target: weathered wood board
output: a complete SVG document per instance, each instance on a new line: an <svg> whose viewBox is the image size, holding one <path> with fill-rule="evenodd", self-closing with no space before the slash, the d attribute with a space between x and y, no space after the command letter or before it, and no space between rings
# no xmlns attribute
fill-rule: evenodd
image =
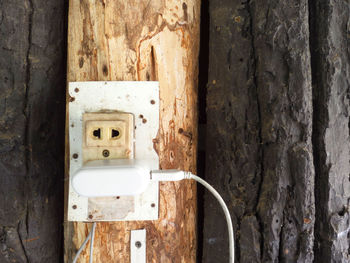
<svg viewBox="0 0 350 263"><path fill-rule="evenodd" d="M137 80L158 80L160 84L160 127L158 135L154 140L154 147L160 156L160 168L178 168L196 172L197 124L197 86L199 39L200 0L174 1L115 1L101 0L97 1L80 0L70 0L69 5L68 56L68 81ZM195 262L196 254L196 185L189 181L177 183L160 183L160 202L159 221L98 223L96 230L94 262L129 262L130 258L129 252L130 230L145 228L147 232L147 262ZM84 223L73 223L65 222L65 262L70 262L89 231L89 225ZM69 177L68 170L70 153L66 151L66 183ZM80 262L87 262L88 256L86 251L82 253ZM66 139L66 150L68 147L68 133Z"/></svg>

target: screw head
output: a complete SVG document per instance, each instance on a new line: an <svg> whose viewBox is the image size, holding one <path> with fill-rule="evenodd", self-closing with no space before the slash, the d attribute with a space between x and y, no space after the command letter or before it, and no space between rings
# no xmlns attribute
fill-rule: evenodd
<svg viewBox="0 0 350 263"><path fill-rule="evenodd" d="M151 206L153 209L155 207L155 203L152 203Z"/></svg>
<svg viewBox="0 0 350 263"><path fill-rule="evenodd" d="M73 205L72 207L73 209L77 209L77 205Z"/></svg>
<svg viewBox="0 0 350 263"><path fill-rule="evenodd" d="M155 104L155 100L151 100L150 102L152 105Z"/></svg>
<svg viewBox="0 0 350 263"><path fill-rule="evenodd" d="M93 219L93 215L90 214L88 217L89 219Z"/></svg>
<svg viewBox="0 0 350 263"><path fill-rule="evenodd" d="M142 244L140 241L136 241L135 244L135 245L137 248L141 248Z"/></svg>
<svg viewBox="0 0 350 263"><path fill-rule="evenodd" d="M105 157L109 157L110 154L109 150L103 150L102 155Z"/></svg>
<svg viewBox="0 0 350 263"><path fill-rule="evenodd" d="M72 159L77 159L78 158L78 154L76 153L74 153L72 157L74 158Z"/></svg>

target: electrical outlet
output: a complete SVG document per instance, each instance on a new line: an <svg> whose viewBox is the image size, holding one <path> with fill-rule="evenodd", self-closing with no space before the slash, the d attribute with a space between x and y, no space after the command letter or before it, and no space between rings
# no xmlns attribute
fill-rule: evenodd
<svg viewBox="0 0 350 263"><path fill-rule="evenodd" d="M70 96L68 113L69 131L69 183L67 217L68 221L103 221L158 220L159 186L158 182L149 182L147 188L142 194L134 196L122 196L88 197L80 195L75 191L72 184L74 176L87 162L97 160L116 161L112 159L124 159L147 160L150 169L159 169L159 157L154 148L153 142L157 135L159 127L159 83L150 81L145 82L119 81L90 81L86 82L69 82L69 96Z"/></svg>
<svg viewBox="0 0 350 263"><path fill-rule="evenodd" d="M87 113L83 114L83 125L84 129L83 142L83 161L85 162L91 160L104 159L133 158L134 119L133 114L129 113L113 112L103 113L97 112L99 113Z"/></svg>

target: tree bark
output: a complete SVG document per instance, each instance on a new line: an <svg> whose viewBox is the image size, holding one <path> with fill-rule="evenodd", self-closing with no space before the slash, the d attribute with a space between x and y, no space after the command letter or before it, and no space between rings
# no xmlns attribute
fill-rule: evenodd
<svg viewBox="0 0 350 263"><path fill-rule="evenodd" d="M69 6L68 61L68 81L111 80L158 80L160 84L160 127L158 135L154 142L154 146L159 155L161 168L178 168L196 172L197 123L197 88L199 33L199 19L200 15L199 0L187 0L180 3L157 1L111 1L107 0L93 1L84 0L80 1L71 0ZM179 183L160 183L160 212L158 221L97 223L94 256L94 262L129 262L130 258L129 250L130 230L143 228L147 229L147 262L195 262L196 256L196 188L194 183L183 182ZM88 232L88 225L84 223L67 223L65 225L65 261L69 263ZM86 262L88 255L83 252L81 262ZM69 152L65 157L69 159Z"/></svg>
<svg viewBox="0 0 350 263"><path fill-rule="evenodd" d="M316 175L316 213L317 219L315 229L316 237L315 256L315 262L349 262L350 229L349 216L350 187L349 176L350 172L349 125L349 88L350 70L349 43L350 9L348 3L341 1L317 1L310 2L312 43L312 59L314 94L314 134L313 138L314 146Z"/></svg>
<svg viewBox="0 0 350 263"><path fill-rule="evenodd" d="M62 177L63 173L64 135L64 92L65 82L64 63L65 45L65 0L57 1L51 0L43 1L37 0L23 1L1 0L0 5L0 208L0 262L60 262L61 254L63 206L63 190Z"/></svg>
<svg viewBox="0 0 350 263"><path fill-rule="evenodd" d="M349 262L350 229L349 206L350 195L349 102L349 15L350 11L348 3L341 1L234 1L212 0L209 10L210 16L210 40L209 79L207 103L207 178L224 194L232 212L236 233L237 262ZM217 204L207 195L204 205L205 212L203 257L205 262L227 262L227 254L226 225L219 223L216 214Z"/></svg>
<svg viewBox="0 0 350 263"><path fill-rule="evenodd" d="M237 262L313 262L313 236L315 217L314 190L314 171L312 141L312 111L311 62L309 48L308 2L304 0L296 1L218 1L212 0L209 11L211 16L210 33L209 81L207 103L207 162L206 176L223 194L231 209L236 232ZM204 262L227 262L227 247L226 226L223 221L219 225L216 213L218 208L211 198L207 197L205 204L204 237Z"/></svg>

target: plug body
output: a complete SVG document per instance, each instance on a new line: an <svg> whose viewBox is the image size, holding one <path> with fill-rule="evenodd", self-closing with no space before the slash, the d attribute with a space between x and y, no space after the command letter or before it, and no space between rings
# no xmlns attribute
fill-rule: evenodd
<svg viewBox="0 0 350 263"><path fill-rule="evenodd" d="M146 162L139 161L134 159L114 159L112 160L96 160L88 162L84 165L73 175L72 182L73 188L79 195L87 197L126 196L133 196L141 194L147 189L150 179L150 170L147 169Z"/></svg>

